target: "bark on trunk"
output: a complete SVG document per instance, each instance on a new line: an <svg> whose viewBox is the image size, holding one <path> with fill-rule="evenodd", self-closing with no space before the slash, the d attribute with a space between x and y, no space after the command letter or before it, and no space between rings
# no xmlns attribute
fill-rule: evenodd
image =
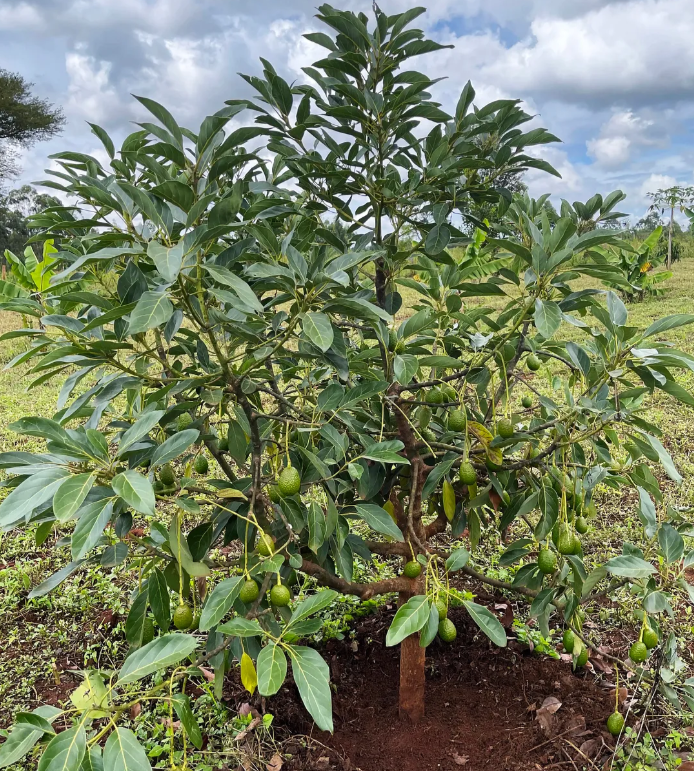
<svg viewBox="0 0 694 771"><path fill-rule="evenodd" d="M425 709L425 665L426 649L419 645L420 635L418 633L409 636L401 643L400 662L399 705L399 713L401 718L407 718L414 724L423 718ZM414 594L424 594L424 581L422 574L414 583L413 593L399 593L399 604L403 604Z"/></svg>
<svg viewBox="0 0 694 771"><path fill-rule="evenodd" d="M674 207L671 207L671 213L669 229L668 236L668 244L667 267L669 269L671 269L672 261L672 233L674 214Z"/></svg>

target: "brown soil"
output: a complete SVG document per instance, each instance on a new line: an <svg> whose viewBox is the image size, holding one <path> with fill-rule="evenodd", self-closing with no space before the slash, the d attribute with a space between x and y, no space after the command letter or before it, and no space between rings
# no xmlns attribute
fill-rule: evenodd
<svg viewBox="0 0 694 771"><path fill-rule="evenodd" d="M458 640L447 646L437 639L427 650L426 717L416 726L399 718L397 704L400 648L386 648L383 643L394 609L390 608L362 622L354 641L330 641L322 651L332 671L335 735L317 732L302 706L294 687L285 688L265 707L275 715L275 725L292 734L309 734L320 743L304 749L299 741L289 738L285 750L293 756L284 767L292 771L357 771L450 771L463 768L467 771L521 771L552 768L557 763L571 768L569 757L577 759L579 768L587 761L568 742L595 759L613 743L605 729L605 721L613 708L614 690L600 687L590 669L574 675L568 663L533 654L513 639L505 649L496 648L480 632L463 609L453 609L450 614L458 629ZM558 710L537 713L549 696L562 703Z"/></svg>

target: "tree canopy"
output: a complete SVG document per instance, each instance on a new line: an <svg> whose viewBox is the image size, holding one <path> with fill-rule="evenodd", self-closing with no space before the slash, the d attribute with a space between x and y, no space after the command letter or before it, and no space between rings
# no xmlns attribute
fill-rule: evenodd
<svg viewBox="0 0 694 771"><path fill-rule="evenodd" d="M33 84L25 80L20 74L0 69L0 177L9 176L15 169L13 149L19 147L29 147L38 141L49 139L59 133L65 123L62 111L46 100L33 95L31 91Z"/></svg>

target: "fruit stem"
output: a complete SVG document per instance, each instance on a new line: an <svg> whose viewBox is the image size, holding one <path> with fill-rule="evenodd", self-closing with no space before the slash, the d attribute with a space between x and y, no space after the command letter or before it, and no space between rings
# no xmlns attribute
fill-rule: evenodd
<svg viewBox="0 0 694 771"><path fill-rule="evenodd" d="M615 712L619 712L619 669L615 664L616 677L615 700Z"/></svg>

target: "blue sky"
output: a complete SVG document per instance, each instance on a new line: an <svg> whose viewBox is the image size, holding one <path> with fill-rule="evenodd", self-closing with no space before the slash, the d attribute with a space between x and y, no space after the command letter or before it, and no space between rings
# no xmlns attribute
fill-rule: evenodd
<svg viewBox="0 0 694 771"><path fill-rule="evenodd" d="M477 90L479 105L499 97L522 98L537 120L562 139L564 143L542 152L562 173L561 181L533 171L526 179L534 196L549 191L558 199L585 200L596 191L605 194L619 187L629 195L622 209L639 218L648 206L647 192L673 183L694 184L694 45L694 1L684 0L432 0L421 22L431 36L456 48L419 59L419 68L434 77L447 76L435 94L450 107L469 78ZM194 127L227 99L249 94L249 88L235 73L258 71L258 56L267 56L290 81L303 79L301 69L323 54L320 49L302 38L300 33L321 27L313 17L316 3L305 0L259 0L255 3L236 0L0 0L0 67L20 72L35 83L35 92L64 107L68 123L62 136L23 153L21 182L42 179L49 153L65 149L101 153L85 122L98 122L118 140L135 128L131 122L145 118L142 109L128 94L146 95L167 105L182 123ZM391 14L411 6L407 0L382 0L381 7ZM339 7L368 10L370 2L343 0Z"/></svg>

